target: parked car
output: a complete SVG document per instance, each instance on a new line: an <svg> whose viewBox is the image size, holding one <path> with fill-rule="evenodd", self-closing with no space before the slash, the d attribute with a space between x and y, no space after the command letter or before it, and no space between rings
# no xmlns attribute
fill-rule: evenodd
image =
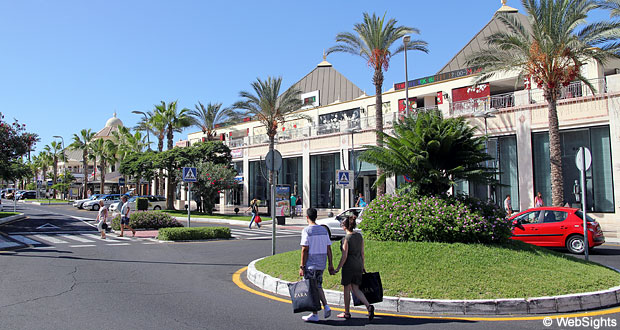
<svg viewBox="0 0 620 330"><path fill-rule="evenodd" d="M165 208L166 204L166 198L162 196L145 195L147 196L133 196L128 199L129 206L132 211L137 211L137 198L147 198L149 202L147 210L160 210ZM109 210L112 214L120 213L120 208L121 206L120 201L118 203L114 203L110 205Z"/></svg>
<svg viewBox="0 0 620 330"><path fill-rule="evenodd" d="M0 197L0 212L3 212L3 209L2 200Z"/></svg>
<svg viewBox="0 0 620 330"><path fill-rule="evenodd" d="M526 210L513 216L510 218L514 227L512 231L513 236L510 238L535 245L546 247L564 247L570 252L576 254L584 253L586 246L584 241L583 218L583 214L580 209L560 207L539 207ZM598 222L586 215L587 219L588 239L588 248L591 249L604 243L605 239L604 235Z"/></svg>
<svg viewBox="0 0 620 330"><path fill-rule="evenodd" d="M329 234L331 238L340 238L346 235L345 231L341 227L341 222L346 218L352 215L357 216L356 223L359 225L362 220L362 216L364 208L362 207L354 207L348 209L334 217L325 218L316 221L317 224L323 226L327 229ZM359 232L361 230L358 228L354 229Z"/></svg>
<svg viewBox="0 0 620 330"><path fill-rule="evenodd" d="M36 191L32 190L30 191L25 191L17 194L16 197L19 200L32 199L36 199L37 195Z"/></svg>
<svg viewBox="0 0 620 330"><path fill-rule="evenodd" d="M120 200L120 194L109 194L107 195L103 195L96 199L87 201L83 203L82 207L85 209L89 209L93 211L98 211L100 207L99 204L99 200L103 200L105 205L109 207L111 204Z"/></svg>
<svg viewBox="0 0 620 330"><path fill-rule="evenodd" d="M3 198L10 199L6 196L10 193L14 192L15 189L13 188L5 188L0 191L0 198Z"/></svg>
<svg viewBox="0 0 620 330"><path fill-rule="evenodd" d="M78 208L81 209L83 208L83 204L84 202L93 200L97 199L101 196L103 196L103 194L94 194L89 197L90 198L84 199L76 200L73 202L73 206Z"/></svg>

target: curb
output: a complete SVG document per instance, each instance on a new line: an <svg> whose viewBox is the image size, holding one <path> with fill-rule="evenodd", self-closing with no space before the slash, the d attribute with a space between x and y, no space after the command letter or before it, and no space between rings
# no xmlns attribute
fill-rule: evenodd
<svg viewBox="0 0 620 330"><path fill-rule="evenodd" d="M12 222L24 219L27 217L23 214L25 213L19 213L21 214L13 215L8 217L0 218L0 225L3 225Z"/></svg>
<svg viewBox="0 0 620 330"><path fill-rule="evenodd" d="M538 314L574 312L611 307L620 303L620 285L606 290L584 293L547 297L475 300L437 300L384 296L383 302L375 304L376 309L390 312L407 313L455 314L474 315ZM292 283L271 276L257 270L255 264L264 257L250 262L246 274L249 281L260 289L280 295L290 297L287 284ZM324 290L326 298L329 304L344 305L344 296L343 292L331 290ZM610 268L619 272L617 269Z"/></svg>
<svg viewBox="0 0 620 330"><path fill-rule="evenodd" d="M249 225L249 221L236 220L225 219L209 218L191 218L191 222L204 223L224 224L235 225L242 225L247 226ZM186 221L188 217L174 217L175 219L180 220ZM267 221L263 221L262 220L261 225L268 224L272 224L271 220Z"/></svg>

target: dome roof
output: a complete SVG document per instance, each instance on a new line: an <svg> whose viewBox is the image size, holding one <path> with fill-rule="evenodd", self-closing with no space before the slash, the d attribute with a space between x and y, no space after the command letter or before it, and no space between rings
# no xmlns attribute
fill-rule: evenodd
<svg viewBox="0 0 620 330"><path fill-rule="evenodd" d="M116 112L114 112L113 117L109 119L108 120L105 125L105 127L123 126L123 124L121 120L116 117Z"/></svg>

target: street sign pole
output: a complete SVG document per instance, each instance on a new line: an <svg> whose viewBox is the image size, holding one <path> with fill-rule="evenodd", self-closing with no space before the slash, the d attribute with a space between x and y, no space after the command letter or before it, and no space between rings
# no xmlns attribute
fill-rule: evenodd
<svg viewBox="0 0 620 330"><path fill-rule="evenodd" d="M587 226L586 205L586 180L585 176L587 168L586 167L586 154L585 149L586 148L582 147L578 150L581 156L581 166L580 170L581 182L582 207L583 221L584 239L585 251L584 249L585 256L585 260L589 262L589 243Z"/></svg>
<svg viewBox="0 0 620 330"><path fill-rule="evenodd" d="M187 189L188 189L187 193L188 209L188 227L191 227L191 217L190 213L191 207L191 198L190 200L191 192L191 182L188 182Z"/></svg>
<svg viewBox="0 0 620 330"><path fill-rule="evenodd" d="M271 162L272 166L271 173L271 207L272 229L272 255L276 255L276 229L275 206L276 206L275 201L275 152L271 152Z"/></svg>

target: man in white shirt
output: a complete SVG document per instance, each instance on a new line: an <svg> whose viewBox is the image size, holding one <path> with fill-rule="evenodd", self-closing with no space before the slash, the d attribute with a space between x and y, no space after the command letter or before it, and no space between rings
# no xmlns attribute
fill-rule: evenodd
<svg viewBox="0 0 620 330"><path fill-rule="evenodd" d="M307 220L308 226L303 229L301 239L301 261L299 275L304 277L304 279L315 279L319 289L320 299L324 306L324 317L329 318L331 314L331 310L327 303L322 286L323 276L327 260L329 264L328 272L332 273L334 269L332 260L331 241L327 229L315 223L317 216L317 211L314 207L307 210ZM307 322L316 322L320 320L316 311L301 318Z"/></svg>

